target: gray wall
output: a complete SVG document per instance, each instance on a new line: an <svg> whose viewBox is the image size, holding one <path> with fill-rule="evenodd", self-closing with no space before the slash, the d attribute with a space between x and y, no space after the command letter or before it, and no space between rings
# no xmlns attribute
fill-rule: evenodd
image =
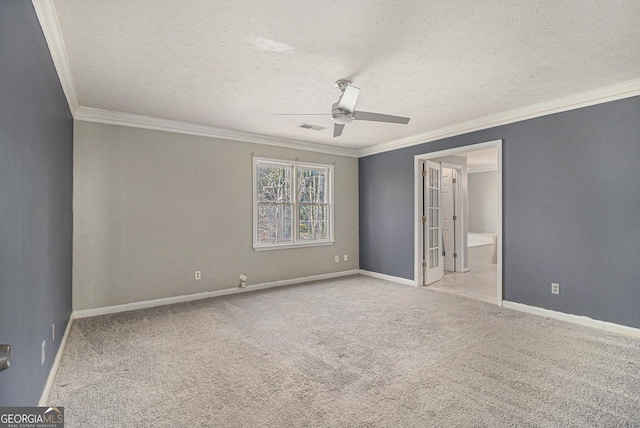
<svg viewBox="0 0 640 428"><path fill-rule="evenodd" d="M484 171L486 172L468 173L468 230L471 232L497 232L498 195L497 178L497 171Z"/></svg>
<svg viewBox="0 0 640 428"><path fill-rule="evenodd" d="M366 157L360 158L360 265L362 269L413 279L413 155L503 138L503 266L504 296L506 300L640 328L640 275L637 268L640 255L640 230L637 213L640 209L640 96L556 114ZM561 295L550 294L550 282L561 283Z"/></svg>
<svg viewBox="0 0 640 428"><path fill-rule="evenodd" d="M128 127L76 121L74 152L74 234L73 309L87 309L237 287L239 273L248 275L248 285L358 269L358 216L357 159L276 147ZM257 156L335 164L335 244L330 246L255 252L252 247L252 152ZM202 280L194 281L195 270L202 270ZM334 255L340 255L341 261L335 264ZM346 253L350 257L346 263L341 259Z"/></svg>
<svg viewBox="0 0 640 428"><path fill-rule="evenodd" d="M36 405L40 397L71 312L72 174L72 160L73 128L71 115L31 2L23 1L0 1L0 342L12 345L11 367L0 374L0 406L19 406ZM41 342L46 339L46 362L41 366ZM51 324L56 324L56 338L52 341Z"/></svg>

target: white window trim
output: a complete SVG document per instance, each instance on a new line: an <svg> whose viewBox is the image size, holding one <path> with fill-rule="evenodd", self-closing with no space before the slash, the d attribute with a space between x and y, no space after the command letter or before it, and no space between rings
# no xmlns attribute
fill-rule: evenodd
<svg viewBox="0 0 640 428"><path fill-rule="evenodd" d="M334 244L334 166L332 165L267 158L254 157L252 167L253 171L252 175L253 183L253 249L256 251L262 251L283 249L325 246ZM295 216L294 223L294 242L288 243L266 244L260 244L258 241L258 227L257 174L257 164L268 164L293 166L292 182L292 198ZM329 209L328 239L312 241L299 241L299 236L297 213L298 202L297 199L297 168L324 169L328 169Z"/></svg>

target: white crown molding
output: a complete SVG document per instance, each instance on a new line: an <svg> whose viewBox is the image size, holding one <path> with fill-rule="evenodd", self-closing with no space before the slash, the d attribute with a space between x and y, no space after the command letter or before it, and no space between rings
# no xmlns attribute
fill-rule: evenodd
<svg viewBox="0 0 640 428"><path fill-rule="evenodd" d="M325 145L256 134L182 122L84 107L80 107L63 38L54 5L53 0L32 0L35 11L41 26L62 87L74 119L87 121L158 130L261 144L323 153L327 154L357 157L358 153L356 149L329 146Z"/></svg>
<svg viewBox="0 0 640 428"><path fill-rule="evenodd" d="M356 157L362 157L430 142L467 133L499 126L561 112L640 95L640 79L633 80L501 113L496 114L404 138L361 149L351 149L230 130L201 125L83 107L80 108L64 42L55 10L54 2L50 0L32 0L33 5L42 29L71 112L75 119L174 132L284 147L337 155Z"/></svg>
<svg viewBox="0 0 640 428"><path fill-rule="evenodd" d="M31 0L44 35L56 70L64 93L66 98L72 115L74 115L79 106L77 95L66 50L54 5L53 0Z"/></svg>
<svg viewBox="0 0 640 428"><path fill-rule="evenodd" d="M475 173L486 172L497 171L497 166L492 165L490 166L483 166L475 168L468 168L467 173L470 174Z"/></svg>
<svg viewBox="0 0 640 428"><path fill-rule="evenodd" d="M640 95L640 78L629 81L553 100L509 111L480 118L428 132L358 150L358 156L362 157L412 146L481 130L575 109Z"/></svg>
<svg viewBox="0 0 640 428"><path fill-rule="evenodd" d="M75 114L75 119L84 121L118 125L201 136L275 146L344 156L357 157L357 151L353 149L329 146L257 134L183 122L156 118L152 117L85 107L79 107Z"/></svg>

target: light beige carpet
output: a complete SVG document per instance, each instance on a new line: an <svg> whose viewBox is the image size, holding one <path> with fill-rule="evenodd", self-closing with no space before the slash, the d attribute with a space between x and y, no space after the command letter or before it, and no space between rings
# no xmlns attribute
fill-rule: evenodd
<svg viewBox="0 0 640 428"><path fill-rule="evenodd" d="M505 309L486 303L425 289L414 288L360 276L280 288L74 321L49 403L65 407L66 427L307 427L501 427L631 427L640 426L640 340Z"/></svg>

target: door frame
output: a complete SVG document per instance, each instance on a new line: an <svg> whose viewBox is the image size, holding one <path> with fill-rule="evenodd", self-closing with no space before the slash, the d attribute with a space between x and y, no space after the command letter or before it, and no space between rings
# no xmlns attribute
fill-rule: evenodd
<svg viewBox="0 0 640 428"><path fill-rule="evenodd" d="M503 297L503 277L502 260L503 256L502 199L503 182L502 177L502 139L458 147L439 151L421 154L414 156L414 285L418 287L422 286L422 276L421 272L422 254L422 235L421 231L422 223L421 204L422 178L421 161L447 156L460 154L472 151L494 148L498 149L497 150L498 204L497 233L496 241L497 249L497 265L496 304L502 307ZM466 236L463 236L464 247L466 247Z"/></svg>

